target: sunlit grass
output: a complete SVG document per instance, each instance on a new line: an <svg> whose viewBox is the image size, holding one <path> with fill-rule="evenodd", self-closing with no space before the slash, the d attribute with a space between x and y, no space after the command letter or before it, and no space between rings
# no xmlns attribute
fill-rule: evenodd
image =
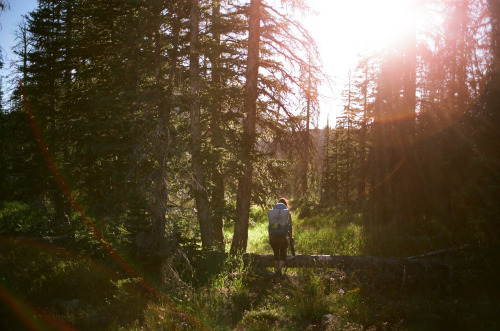
<svg viewBox="0 0 500 331"><path fill-rule="evenodd" d="M270 252L271 248L268 245L269 240L268 235L268 217L267 215L268 211L260 207L254 206L251 209L250 216L248 238L247 251L251 253L265 254Z"/></svg>
<svg viewBox="0 0 500 331"><path fill-rule="evenodd" d="M294 235L295 241L296 251L306 254L314 254L329 255L333 254L356 255L360 254L362 246L362 227L354 223L347 223L349 224L330 227L314 228L310 228L304 227L304 231L298 225Z"/></svg>
<svg viewBox="0 0 500 331"><path fill-rule="evenodd" d="M249 228L248 247L247 251L253 253L264 254L270 254L271 247L267 245L269 241L268 236L267 222L260 222Z"/></svg>
<svg viewBox="0 0 500 331"><path fill-rule="evenodd" d="M292 215L293 219L293 234L295 241L295 249L298 254L318 254L327 255L334 254L357 255L361 254L363 242L363 231L360 220L361 216L357 214L347 215L344 213L326 213L322 215L300 219L296 216L299 214L296 210ZM268 232L267 227L268 223L267 214L258 207L252 209L252 217L250 223L247 252L262 254L269 254L273 252L268 245Z"/></svg>

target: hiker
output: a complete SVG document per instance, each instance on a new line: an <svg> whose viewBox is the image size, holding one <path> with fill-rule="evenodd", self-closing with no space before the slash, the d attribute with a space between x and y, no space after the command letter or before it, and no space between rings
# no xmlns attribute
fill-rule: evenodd
<svg viewBox="0 0 500 331"><path fill-rule="evenodd" d="M281 198L275 206L269 212L269 224L268 228L269 234L269 241L274 253L275 275L281 275L281 270L285 264L287 254L288 242L293 242L292 231L292 220L288 202L285 198Z"/></svg>

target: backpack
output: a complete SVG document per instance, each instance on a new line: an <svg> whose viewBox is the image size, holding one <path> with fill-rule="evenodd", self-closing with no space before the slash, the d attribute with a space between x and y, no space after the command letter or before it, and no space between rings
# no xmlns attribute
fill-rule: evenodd
<svg viewBox="0 0 500 331"><path fill-rule="evenodd" d="M288 222L290 211L285 207L287 206L281 203L277 203L271 210L270 209L268 214L269 218L269 223L268 228L270 235L287 235L289 230L290 226Z"/></svg>

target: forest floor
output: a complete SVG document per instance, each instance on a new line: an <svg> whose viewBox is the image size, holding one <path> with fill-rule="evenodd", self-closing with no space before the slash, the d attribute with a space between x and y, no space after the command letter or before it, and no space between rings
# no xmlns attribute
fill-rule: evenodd
<svg viewBox="0 0 500 331"><path fill-rule="evenodd" d="M471 258L462 254L421 260L420 267L412 269L392 264L366 267L362 265L333 268L287 268L283 277L275 277L269 267L264 273L245 265L241 259L212 261L193 259L194 272L186 286L173 289L159 279L152 266L136 266L142 277L134 278L124 273L115 262L106 258L89 257L44 241L30 240L13 241L2 238L0 248L1 287L0 326L2 330L45 329L114 330L158 329L169 330L264 330L497 330L500 326L500 285L498 281L499 266L495 255ZM162 296L154 295L145 283Z"/></svg>
<svg viewBox="0 0 500 331"><path fill-rule="evenodd" d="M495 278L495 267L489 268L471 261L468 263L450 264L449 259L439 258L432 261L422 261L423 268L405 269L403 265L399 268L380 265L380 269L368 268L351 268L304 270L291 269L286 277L256 277L250 287L264 297L274 294L283 298L285 311L291 310L293 319L281 321L285 329L371 330L395 329L402 330L496 330L500 325L500 318L496 312L500 311L499 285ZM448 271L440 266L449 266Z"/></svg>
<svg viewBox="0 0 500 331"><path fill-rule="evenodd" d="M494 258L490 257L473 260L463 256L436 257L431 260L422 260L410 267L393 263L389 265L379 264L378 268L361 266L340 268L296 268L288 269L283 277L275 277L268 267L268 274L248 272L242 279L242 289L234 291L234 296L242 307L232 303L234 318L221 324L241 329L261 330L266 329L313 330L494 330L500 328L500 310L499 283L496 279L498 267L494 265Z"/></svg>
<svg viewBox="0 0 500 331"><path fill-rule="evenodd" d="M119 262L92 240L67 241L63 238L47 238L0 236L0 330L197 330L201 329L212 330L500 330L500 291L498 255L500 250L470 249L452 250L436 255L419 257L410 261L400 257L426 251L420 248L400 252L399 258L369 253L359 216L342 213L333 215L318 215L295 219L294 235L298 254L342 254L346 260L333 266L321 268L287 268L284 277L274 277L271 268L263 269L244 262L242 258L207 258L187 251L192 268L180 264L175 267L183 281L178 283L165 278L161 261L140 261L130 248L116 244L116 250L123 260ZM249 235L248 251L258 254L268 254L265 212L253 210ZM407 240L425 241L414 236Z"/></svg>

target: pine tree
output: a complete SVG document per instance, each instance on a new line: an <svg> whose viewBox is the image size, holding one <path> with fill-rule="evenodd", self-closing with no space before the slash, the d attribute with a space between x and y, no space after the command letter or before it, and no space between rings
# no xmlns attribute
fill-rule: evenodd
<svg viewBox="0 0 500 331"><path fill-rule="evenodd" d="M276 125L275 120L282 118L281 111L285 114L284 118L289 126L288 130L292 131L302 122L292 115L291 109L294 99L286 100L285 95L292 96L295 89L300 88L304 91L304 87L296 83L300 81L300 68L309 66L308 59L314 58L316 50L312 39L299 23L288 18L286 14L262 1L250 1L250 12L253 16L249 26L261 32L255 34L250 32L249 39L247 74L253 71L251 76L247 77L246 85L245 96L243 128L239 158L241 169L239 173L235 223L235 230L231 252L241 252L246 249L248 230L248 221L251 199L256 195L251 192L259 192L260 187L254 188L255 184L269 181L266 175L275 172L272 160L266 164L266 157L256 150L255 143L263 141L267 134L272 135L281 135L278 131L282 126ZM312 75L317 77L318 67L310 65ZM267 171L260 171L254 174L254 162L260 169L267 168ZM303 3L298 1L293 5L299 7ZM289 30L295 30L296 35ZM257 122L259 126L257 131Z"/></svg>
<svg viewBox="0 0 500 331"><path fill-rule="evenodd" d="M331 144L330 142L331 138L331 132L328 118L326 126L324 130L324 134L322 156L322 164L320 192L320 205L325 206L329 206L332 202L333 193L332 184L333 186L332 169Z"/></svg>
<svg viewBox="0 0 500 331"><path fill-rule="evenodd" d="M258 86L259 57L260 45L261 4L261 0L251 0L249 14L249 36L248 47L247 70L246 76L244 112L246 115L243 122L243 129L242 148L240 156L240 160L243 166L242 172L239 179L236 206L236 219L233 239L231 247L231 253L241 253L246 250L248 235L248 227L252 188L253 166L252 155L254 152L256 129Z"/></svg>
<svg viewBox="0 0 500 331"><path fill-rule="evenodd" d="M202 135L199 93L200 93L199 47L199 24L200 18L199 9L199 0L191 0L190 21L190 77L191 141L194 197L196 202L198 220L200 225L201 238L203 247L207 249L213 247L213 227L211 222L208 197L205 177L206 177L201 153L202 143Z"/></svg>
<svg viewBox="0 0 500 331"><path fill-rule="evenodd" d="M36 121L41 130L44 140L48 147L48 151L41 151L50 153L55 164L47 164L48 167L57 167L61 173L65 172L68 159L68 132L65 128L63 101L63 76L66 69L62 60L68 56L68 50L64 47L65 31L67 27L66 1L41 1L38 6L37 10L32 13L28 21L29 30L33 46L27 54L27 59L30 64L26 69L26 57L23 61L23 75L29 91L29 101L32 106L33 113L29 115ZM61 224L67 220L70 214L68 199L62 189L56 174L52 170L45 184L52 199L56 223ZM23 96L21 92L21 98L28 98L28 96Z"/></svg>

